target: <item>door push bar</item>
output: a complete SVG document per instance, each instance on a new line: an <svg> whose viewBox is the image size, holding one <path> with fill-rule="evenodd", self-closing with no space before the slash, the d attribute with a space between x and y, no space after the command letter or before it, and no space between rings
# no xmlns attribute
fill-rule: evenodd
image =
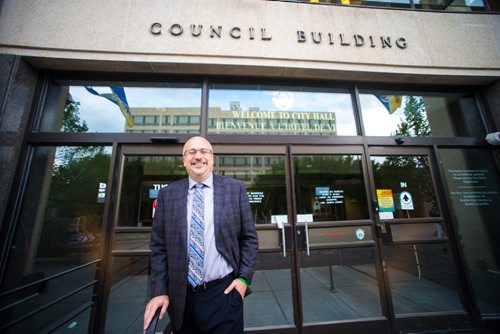
<svg viewBox="0 0 500 334"><path fill-rule="evenodd" d="M307 255L310 256L310 244L309 239L308 220L304 221L305 231L306 243L306 247ZM283 227L281 229L282 245L283 257L286 257L286 243L285 230L285 226L283 223ZM300 234L300 231L297 230L297 234Z"/></svg>

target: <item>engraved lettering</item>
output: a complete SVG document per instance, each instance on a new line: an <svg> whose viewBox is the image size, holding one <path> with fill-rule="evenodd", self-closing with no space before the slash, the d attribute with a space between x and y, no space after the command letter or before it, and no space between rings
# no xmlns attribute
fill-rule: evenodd
<svg viewBox="0 0 500 334"><path fill-rule="evenodd" d="M197 26L193 24L189 27L191 28L191 32L192 36L197 37L201 35L202 27L204 26L200 25Z"/></svg>
<svg viewBox="0 0 500 334"><path fill-rule="evenodd" d="M313 32L311 33L313 42L317 44L321 43L322 33L320 32L317 33ZM316 38L316 33L319 36L317 37Z"/></svg>
<svg viewBox="0 0 500 334"><path fill-rule="evenodd" d="M297 43L308 43L308 38L312 40L312 44L338 45L343 46L361 48L365 47L386 49L394 46L402 50L408 48L408 42L406 38L383 35L364 35L358 34L346 35L343 33L337 33L322 31L318 31L296 30L297 36ZM272 41L272 36L266 27L248 27L234 26L227 28L220 25L210 25L209 30L207 34L212 38L223 39L221 38L239 39L246 38L248 33L248 40L254 40L259 37L264 41ZM168 34L175 37L181 36L184 32L184 28L189 29L188 33L193 37L197 38L201 36L203 32L203 25L199 24L191 24L184 26L178 23L166 24L165 29L168 29ZM159 22L152 22L149 28L150 34L157 36L163 34L163 25ZM323 43L323 37L325 37L325 43ZM223 34L223 30L228 32ZM256 36L260 31L260 36Z"/></svg>
<svg viewBox="0 0 500 334"><path fill-rule="evenodd" d="M408 47L407 42L405 38L400 38L396 40L396 44L399 48L404 49Z"/></svg>
<svg viewBox="0 0 500 334"><path fill-rule="evenodd" d="M230 36L236 39L239 39L241 36L241 29L238 27L233 27L230 31Z"/></svg>
<svg viewBox="0 0 500 334"><path fill-rule="evenodd" d="M329 40L329 44L332 45L334 44L333 35L332 33L328 33Z"/></svg>
<svg viewBox="0 0 500 334"><path fill-rule="evenodd" d="M344 41L344 36L343 34L339 34L342 47L343 46L348 46L351 44L349 43Z"/></svg>
<svg viewBox="0 0 500 334"><path fill-rule="evenodd" d="M183 29L181 25L179 24L174 24L170 27L169 32L174 36L178 36L182 34L183 33Z"/></svg>
<svg viewBox="0 0 500 334"><path fill-rule="evenodd" d="M151 25L150 32L154 35L160 35L162 31L161 32L162 25L159 23L154 23Z"/></svg>
<svg viewBox="0 0 500 334"><path fill-rule="evenodd" d="M375 45L373 40L373 36L370 35L369 37L370 41L370 46L373 48L377 46Z"/></svg>
<svg viewBox="0 0 500 334"><path fill-rule="evenodd" d="M300 43L304 43L306 42L306 38L305 33L304 31L299 31L301 30L297 31L298 41Z"/></svg>
<svg viewBox="0 0 500 334"><path fill-rule="evenodd" d="M266 28L261 28L261 34L262 38L260 39L265 40L271 40L272 38L272 36L266 36Z"/></svg>
<svg viewBox="0 0 500 334"><path fill-rule="evenodd" d="M222 30L222 26L218 26L217 29L215 28L211 25L210 28L210 37L213 38L216 36L219 38L221 37Z"/></svg>
<svg viewBox="0 0 500 334"><path fill-rule="evenodd" d="M363 36L359 35L354 35L355 42L355 46L358 47L360 47L364 45L364 40Z"/></svg>
<svg viewBox="0 0 500 334"><path fill-rule="evenodd" d="M391 48L392 46L391 42L390 37L387 37L385 38L381 36L382 48L386 48L387 47Z"/></svg>

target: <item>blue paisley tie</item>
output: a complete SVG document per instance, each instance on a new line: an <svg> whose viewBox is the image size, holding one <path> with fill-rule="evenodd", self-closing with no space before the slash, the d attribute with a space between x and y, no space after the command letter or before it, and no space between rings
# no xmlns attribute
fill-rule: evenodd
<svg viewBox="0 0 500 334"><path fill-rule="evenodd" d="M199 183L195 185L193 200L192 215L190 225L189 250L189 258L188 281L194 287L200 284L203 278L204 272L204 209L203 184Z"/></svg>

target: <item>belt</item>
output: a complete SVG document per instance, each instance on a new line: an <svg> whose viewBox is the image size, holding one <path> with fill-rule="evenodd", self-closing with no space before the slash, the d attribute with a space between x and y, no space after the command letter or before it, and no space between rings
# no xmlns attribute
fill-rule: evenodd
<svg viewBox="0 0 500 334"><path fill-rule="evenodd" d="M225 277L207 282L205 282L195 287L191 286L193 285L188 284L188 289L193 292L199 292L208 290L208 289L217 285L233 277L233 273L231 273L225 276Z"/></svg>

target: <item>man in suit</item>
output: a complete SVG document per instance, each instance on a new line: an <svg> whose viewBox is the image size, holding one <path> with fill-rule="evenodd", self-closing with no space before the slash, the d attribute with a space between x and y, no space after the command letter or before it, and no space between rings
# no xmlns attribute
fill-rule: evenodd
<svg viewBox="0 0 500 334"><path fill-rule="evenodd" d="M161 307L160 318L164 316L167 310L173 324L174 333L180 334L203 333L223 334L236 333L243 333L243 298L249 293L248 286L252 281L258 249L258 240L252 215L244 184L240 181L230 178L213 174L213 150L211 144L203 137L193 137L186 142L183 149L183 163L189 177L173 183L159 191L151 235L151 299L147 305L144 316L144 330L148 327L157 309Z"/></svg>

